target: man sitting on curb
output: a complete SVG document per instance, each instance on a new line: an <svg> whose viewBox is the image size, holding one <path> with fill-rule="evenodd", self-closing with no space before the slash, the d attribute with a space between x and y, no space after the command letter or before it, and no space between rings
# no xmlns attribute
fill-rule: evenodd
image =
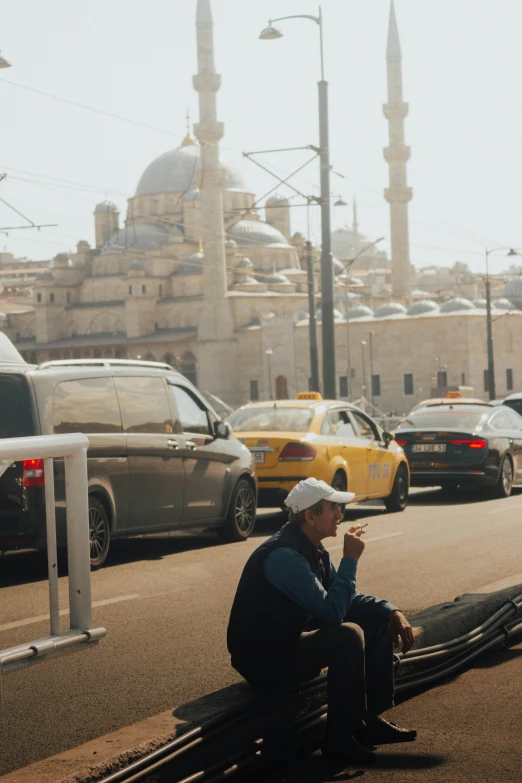
<svg viewBox="0 0 522 783"><path fill-rule="evenodd" d="M337 572L320 541L334 535L343 516L338 504L351 502L353 493L337 491L323 481L310 478L298 483L284 501L291 511L289 521L280 531L254 551L247 562L238 586L229 621L227 641L233 667L252 685L263 688L290 686L316 677L324 667L328 667L328 703L327 732L322 754L358 763L373 761L374 753L368 749L374 745L415 740L416 731L399 728L380 716L394 705L393 642L398 645L401 638L403 653L413 646L413 630L404 615L389 602L357 592L355 584L357 565L365 546L360 526L350 527L344 538L343 557Z"/></svg>

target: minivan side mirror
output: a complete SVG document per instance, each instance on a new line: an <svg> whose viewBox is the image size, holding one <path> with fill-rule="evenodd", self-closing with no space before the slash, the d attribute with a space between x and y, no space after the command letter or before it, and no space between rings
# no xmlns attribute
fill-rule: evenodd
<svg viewBox="0 0 522 783"><path fill-rule="evenodd" d="M230 432L229 426L226 422L222 421L215 421L213 424L213 430L215 439L228 439Z"/></svg>
<svg viewBox="0 0 522 783"><path fill-rule="evenodd" d="M386 448L390 445L388 444L394 440L395 440L395 435L392 433L388 431L384 431L382 434L382 439L386 447Z"/></svg>

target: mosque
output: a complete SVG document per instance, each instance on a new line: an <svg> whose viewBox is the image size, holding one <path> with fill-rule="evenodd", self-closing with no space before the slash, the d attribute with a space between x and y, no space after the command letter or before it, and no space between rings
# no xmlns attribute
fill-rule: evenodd
<svg viewBox="0 0 522 783"><path fill-rule="evenodd" d="M277 194L266 201L263 220L241 173L221 160L218 147L225 128L217 119L216 95L221 81L214 68L213 29L210 0L197 0L196 18L198 70L192 81L199 96L200 121L177 148L162 154L145 169L129 202L123 225L115 205L105 200L94 209L95 246L80 240L74 254L59 253L35 281L33 308L10 316L1 326L28 362L75 358L131 358L168 362L199 386L234 407L249 400L280 398L308 389L310 376L307 272L303 263L304 238L291 232L289 201ZM394 5L391 1L387 48L388 99L383 108L389 127L389 145L384 151L391 179L384 195L390 206L391 263L376 249L362 255L359 266L372 280L351 277L344 264L334 259L336 363L339 397L370 400L376 410L406 411L419 399L429 396L433 387L467 386L480 396L484 391L486 360L486 323L483 302L455 297L441 304L415 288L416 275L409 261L408 202L413 197L405 175L410 149L404 142L404 121L409 109L402 96L402 59ZM512 391L522 375L522 359L514 348L522 336L522 286L516 280L510 300L496 303L494 329L499 394ZM355 213L353 227L333 232L333 252L346 260L363 250L366 240L359 232ZM374 295L380 288L386 298L375 308Z"/></svg>

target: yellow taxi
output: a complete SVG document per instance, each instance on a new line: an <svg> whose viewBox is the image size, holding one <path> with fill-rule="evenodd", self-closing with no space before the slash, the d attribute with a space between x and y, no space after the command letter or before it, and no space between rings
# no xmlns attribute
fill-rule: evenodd
<svg viewBox="0 0 522 783"><path fill-rule="evenodd" d="M310 477L321 479L338 489L355 493L355 501L383 499L388 511L402 511L407 506L409 487L409 467L402 448L396 443L393 434L384 431L365 413L355 406L344 402L324 400L316 392L298 393L294 400L281 400L246 404L229 416L228 421L235 435L252 452L256 468L259 492L258 507L284 506L284 501L288 493L300 480Z"/></svg>

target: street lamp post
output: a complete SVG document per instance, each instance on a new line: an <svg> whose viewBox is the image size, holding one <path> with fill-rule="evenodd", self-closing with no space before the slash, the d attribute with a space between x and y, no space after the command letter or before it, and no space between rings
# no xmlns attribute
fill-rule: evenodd
<svg viewBox="0 0 522 783"><path fill-rule="evenodd" d="M268 369L269 391L269 396L271 400L273 400L272 383L272 377L271 358L273 353L273 349L264 350L268 360Z"/></svg>
<svg viewBox="0 0 522 783"><path fill-rule="evenodd" d="M273 26L274 22L299 18L312 20L319 26L321 78L318 84L319 106L319 121L320 193L319 203L321 207L321 230L322 240L320 276L321 282L322 345L323 394L328 399L336 399L334 307L333 267L331 249L330 203L330 174L328 112L328 83L324 77L324 62L322 16L321 6L317 16L303 14L280 17L269 21L268 26L259 34L261 39L268 40L282 37L282 33Z"/></svg>
<svg viewBox="0 0 522 783"><path fill-rule="evenodd" d="M488 368L487 372L488 380L488 392L490 401L496 399L495 369L494 368L494 349L492 329L491 298L491 285L489 275L489 255L504 250L508 250L507 256L513 256L520 255L519 251L512 248L500 247L492 249L485 249L486 269L485 287L486 291L486 305L487 327L487 346Z"/></svg>

